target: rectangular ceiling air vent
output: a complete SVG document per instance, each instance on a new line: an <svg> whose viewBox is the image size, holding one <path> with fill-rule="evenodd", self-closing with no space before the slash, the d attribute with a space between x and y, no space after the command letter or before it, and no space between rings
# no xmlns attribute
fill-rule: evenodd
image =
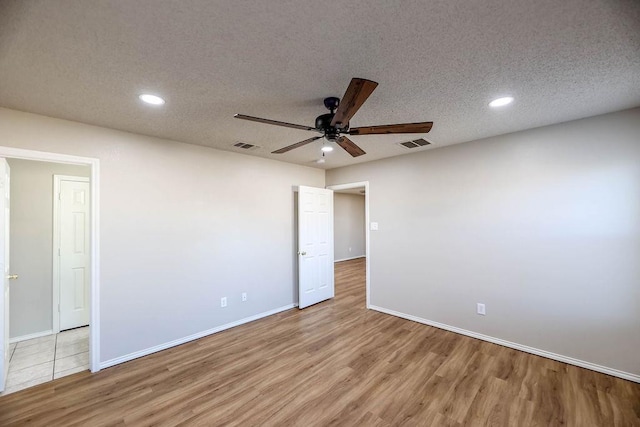
<svg viewBox="0 0 640 427"><path fill-rule="evenodd" d="M410 149L423 147L431 144L430 142L426 140L421 138L416 140L398 143L398 145L400 145L406 148Z"/></svg>
<svg viewBox="0 0 640 427"><path fill-rule="evenodd" d="M233 148L234 147L246 150L254 150L260 148L259 146L242 142L237 142L233 144Z"/></svg>

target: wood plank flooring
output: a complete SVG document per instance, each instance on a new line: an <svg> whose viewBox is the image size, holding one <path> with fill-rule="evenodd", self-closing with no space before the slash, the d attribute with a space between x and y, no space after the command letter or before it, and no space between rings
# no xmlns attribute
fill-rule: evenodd
<svg viewBox="0 0 640 427"><path fill-rule="evenodd" d="M80 373L0 398L0 425L81 426L123 425L142 426L160 425L249 426L560 426L640 426L640 385L634 383L365 309L364 278L364 259L360 259L336 264L336 298L301 311L295 309L92 374Z"/></svg>

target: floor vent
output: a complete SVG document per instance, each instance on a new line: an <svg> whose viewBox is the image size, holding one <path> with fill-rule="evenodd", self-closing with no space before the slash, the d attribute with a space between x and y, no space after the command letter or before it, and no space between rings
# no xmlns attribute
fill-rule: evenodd
<svg viewBox="0 0 640 427"><path fill-rule="evenodd" d="M423 147L431 144L430 142L426 140L421 138L416 140L399 143L399 145L400 145L406 148L410 149Z"/></svg>
<svg viewBox="0 0 640 427"><path fill-rule="evenodd" d="M259 146L242 142L237 142L233 144L233 148L234 147L246 150L254 150L260 148Z"/></svg>

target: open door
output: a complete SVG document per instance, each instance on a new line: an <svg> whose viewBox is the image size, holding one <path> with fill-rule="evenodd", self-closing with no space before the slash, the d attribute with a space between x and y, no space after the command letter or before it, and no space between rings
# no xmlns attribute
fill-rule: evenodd
<svg viewBox="0 0 640 427"><path fill-rule="evenodd" d="M326 189L300 186L298 196L298 243L299 277L299 308L301 309L334 297L334 255L333 232L333 191Z"/></svg>
<svg viewBox="0 0 640 427"><path fill-rule="evenodd" d="M2 290L0 293L0 308L3 308L0 317L0 347L1 351L0 364L0 392L4 391L5 387L9 364L10 355L9 350L9 280L16 277L10 275L9 264L9 230L10 186L10 172L8 163L5 158L0 158L0 223L3 228L0 234L0 271L2 274Z"/></svg>

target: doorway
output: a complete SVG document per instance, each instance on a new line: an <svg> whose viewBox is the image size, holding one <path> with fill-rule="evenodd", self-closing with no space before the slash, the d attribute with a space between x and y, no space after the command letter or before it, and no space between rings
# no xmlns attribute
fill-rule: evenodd
<svg viewBox="0 0 640 427"><path fill-rule="evenodd" d="M335 196L334 207L334 218L335 224L334 229L336 246L335 253L336 262L352 263L356 269L358 264L364 257L365 265L365 276L366 308L370 308L370 255L369 244L370 238L369 215L369 181L327 186L326 188L334 191ZM349 218L342 221L336 216L335 209L341 209L339 205L344 205L344 210ZM344 204L338 199L344 194ZM360 215L363 220L356 217Z"/></svg>
<svg viewBox="0 0 640 427"><path fill-rule="evenodd" d="M9 386L6 381L11 374L8 368L24 367L39 357L49 358L42 354L53 350L58 359L38 364L40 370L47 369L57 363L57 372L52 371L51 378L61 377L63 372L68 374L89 368L93 373L99 370L99 292L98 216L99 161L95 159L40 152L4 147L0 147L0 157L15 163L28 161L42 166L46 164L57 165L63 168L84 168L87 176L78 178L90 190L83 196L87 205L85 223L89 229L80 230L79 214L75 213L76 220L69 224L78 231L74 244L85 247L89 268L85 275L77 274L81 269L77 266L73 266L76 282L88 281L88 290L84 287L76 287L75 292L71 299L74 306L85 306L85 317L91 326L90 332L84 325L83 319L75 323L66 323L74 329L55 334L61 330L59 320L54 323L53 314L58 307L53 302L53 276L50 272L48 298L49 310L43 316L50 318L45 327L31 325L15 325L17 312L10 315L11 308L6 309L3 300L0 306L0 322L3 329L12 329L12 318L15 326L11 333L13 340L4 335L0 342L14 354L21 348L20 355L25 356L17 365L12 365L4 360L0 361L0 372L4 373L0 379L0 391L15 389L15 383L19 380L24 386L36 378L30 378L27 369L20 373L25 375L19 379L15 374ZM24 264L15 266L23 271L23 283L32 272L46 270L41 268L25 268ZM50 254L49 267L56 265L53 253L57 244L49 245ZM53 192L54 187L52 174L49 178L49 191ZM19 289L18 279L11 283L12 287ZM21 274L12 265L11 269L13 273ZM35 370L31 376L37 376L40 372ZM50 206L49 215L54 206ZM43 319L31 319L36 322ZM0 263L5 264L4 257ZM82 245L78 239L82 237Z"/></svg>

